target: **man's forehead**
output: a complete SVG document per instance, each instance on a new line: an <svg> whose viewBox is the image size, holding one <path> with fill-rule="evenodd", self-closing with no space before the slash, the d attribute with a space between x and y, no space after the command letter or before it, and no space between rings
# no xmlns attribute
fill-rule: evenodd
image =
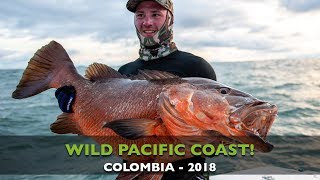
<svg viewBox="0 0 320 180"><path fill-rule="evenodd" d="M166 10L165 8L156 2L152 1L144 1L140 3L137 7L136 12L138 11L142 11L146 9L154 11L157 11Z"/></svg>

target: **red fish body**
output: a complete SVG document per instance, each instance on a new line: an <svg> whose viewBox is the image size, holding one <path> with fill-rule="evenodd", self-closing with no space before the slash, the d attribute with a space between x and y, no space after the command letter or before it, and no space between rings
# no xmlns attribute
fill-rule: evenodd
<svg viewBox="0 0 320 180"><path fill-rule="evenodd" d="M30 97L50 88L57 88L68 85L74 86L76 90L75 102L73 106L73 113L64 113L59 116L56 122L51 125L51 130L58 134L72 133L95 137L99 143L104 143L104 136L114 136L125 141L144 143L143 138L165 136L170 137L170 141L174 141L173 137L190 136L212 136L212 134L219 134L242 143L253 143L258 150L265 152L271 151L272 145L265 141L266 136L277 114L277 106L259 100L248 94L231 88L210 79L198 78L180 78L166 72L150 71L141 71L139 75L129 78L122 75L108 66L95 63L87 69L85 78L78 74L71 60L61 45L53 41L38 50L31 59L12 97L18 99ZM150 157L146 159L134 157L124 157L131 161L151 161ZM209 138L200 139L197 141L204 143L211 143ZM167 162L177 160L171 157ZM191 157L187 155L183 158Z"/></svg>

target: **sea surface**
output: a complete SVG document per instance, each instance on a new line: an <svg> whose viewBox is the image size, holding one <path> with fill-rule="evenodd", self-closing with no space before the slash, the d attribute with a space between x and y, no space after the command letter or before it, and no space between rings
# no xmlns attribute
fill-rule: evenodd
<svg viewBox="0 0 320 180"><path fill-rule="evenodd" d="M320 59L291 60L286 60L255 61L247 62L217 62L211 63L215 70L217 75L218 82L248 93L258 98L277 105L279 109L278 116L271 129L270 135L283 136L320 136ZM0 72L0 136L49 136L53 135L49 128L50 124L56 120L57 115L61 114L54 94L55 90L51 89L44 92L36 96L21 100L12 99L11 95L19 81L23 73L23 69L12 69L8 70L2 69ZM48 178L56 178L59 176L14 176L15 179L27 177L32 177L37 179ZM80 176L71 175L62 177L65 179L80 179L93 178L92 176ZM85 67L78 67L78 71L83 74ZM94 178L107 178L104 176L94 176ZM6 176L0 176L0 178L9 178ZM113 180L114 176L108 178Z"/></svg>

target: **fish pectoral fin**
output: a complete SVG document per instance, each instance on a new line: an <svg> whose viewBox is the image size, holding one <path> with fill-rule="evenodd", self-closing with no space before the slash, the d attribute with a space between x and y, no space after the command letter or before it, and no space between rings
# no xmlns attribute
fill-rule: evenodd
<svg viewBox="0 0 320 180"><path fill-rule="evenodd" d="M87 69L85 73L85 77L86 77L90 80L94 81L103 80L107 78L127 78L126 76L121 74L117 71L110 67L104 64L98 63L92 63Z"/></svg>
<svg viewBox="0 0 320 180"><path fill-rule="evenodd" d="M56 121L52 124L50 126L51 131L58 134L67 134L69 133L82 135L82 134L78 125L73 119L73 113L62 113L62 114L58 116Z"/></svg>
<svg viewBox="0 0 320 180"><path fill-rule="evenodd" d="M142 137L151 136L155 135L155 129L162 124L162 120L148 119L123 119L119 120L115 120L104 125L103 127L112 129L114 132L123 137L132 140L137 139Z"/></svg>

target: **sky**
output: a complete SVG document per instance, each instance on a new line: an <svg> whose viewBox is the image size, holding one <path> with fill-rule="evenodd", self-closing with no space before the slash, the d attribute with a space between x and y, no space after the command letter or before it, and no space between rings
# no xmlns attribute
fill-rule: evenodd
<svg viewBox="0 0 320 180"><path fill-rule="evenodd" d="M203 58L210 62L233 61L248 61L255 60L320 58L320 0L220 0L216 1L210 0L174 0L174 40L179 50L187 51ZM29 60L37 50L52 40L56 41L63 45L76 65L88 65L94 62L104 63L111 66L118 66L134 60L138 58L139 43L133 23L134 17L125 7L127 0L0 0L0 69L25 68Z"/></svg>

